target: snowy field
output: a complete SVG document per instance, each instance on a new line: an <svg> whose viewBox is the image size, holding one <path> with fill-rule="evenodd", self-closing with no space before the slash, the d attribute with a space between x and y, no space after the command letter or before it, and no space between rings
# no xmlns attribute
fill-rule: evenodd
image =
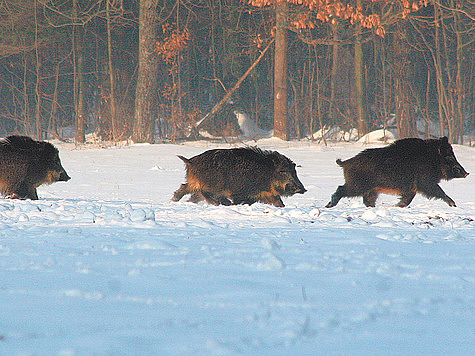
<svg viewBox="0 0 475 356"><path fill-rule="evenodd" d="M349 158L368 146L356 143L325 146L308 143L285 143L272 138L258 141L260 148L278 150L300 165L298 176L309 192L284 199L285 209L264 205L218 207L186 202L186 197L177 203L170 202L173 193L184 180L184 164L176 155L190 157L211 148L232 146L195 143L184 145L138 145L108 149L80 148L65 144L57 144L63 164L72 180L38 188L39 201L0 200L0 355L301 355L473 355L475 348L475 272L475 148L453 146L458 160L471 175L440 184L458 206L453 209L440 200L430 201L418 195L408 208L394 208L397 197L383 196L374 208L365 208L361 199L343 199L336 208L323 208L338 185L343 183L342 169L335 164L335 158Z"/></svg>

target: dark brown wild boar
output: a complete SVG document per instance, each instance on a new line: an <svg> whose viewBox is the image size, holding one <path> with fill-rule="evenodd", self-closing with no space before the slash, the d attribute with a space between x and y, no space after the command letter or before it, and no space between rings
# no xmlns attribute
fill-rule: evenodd
<svg viewBox="0 0 475 356"><path fill-rule="evenodd" d="M295 169L296 165L288 158L274 151L264 151L257 148L234 148L232 149L216 149L210 150L189 159L179 156L186 164L187 177L187 183L183 184L174 194L172 200L177 201L187 194L192 194L191 201L196 202L203 199L214 205L249 204L260 202L274 205L280 207L284 206L280 196L289 196L299 193L303 194L306 190L298 178Z"/></svg>
<svg viewBox="0 0 475 356"><path fill-rule="evenodd" d="M41 141L35 141L27 136L10 136L0 141L0 191L2 195L11 198L18 198L23 199L28 198L34 200L38 199L36 188L43 184L50 184L59 181L68 181L70 178L62 166L59 156L58 150L50 143Z"/></svg>
<svg viewBox="0 0 475 356"><path fill-rule="evenodd" d="M345 184L338 187L326 207L334 207L342 197L351 197L362 196L365 206L374 207L379 193L400 195L400 202L395 206L404 207L410 204L416 193L420 193L428 198L436 198L441 199L451 206L455 206L454 200L448 197L438 184L442 179L465 178L468 174L458 162L446 136L439 139L430 139L424 140L416 138L409 138L398 140L386 147L364 150L354 157L345 161L337 160L337 164L343 168L345 179Z"/></svg>

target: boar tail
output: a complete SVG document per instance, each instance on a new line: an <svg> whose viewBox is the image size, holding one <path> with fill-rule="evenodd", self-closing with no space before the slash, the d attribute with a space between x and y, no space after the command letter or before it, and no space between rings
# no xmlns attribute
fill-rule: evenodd
<svg viewBox="0 0 475 356"><path fill-rule="evenodd" d="M180 155L178 155L178 159L179 157L187 166L189 163L189 159L186 158Z"/></svg>
<svg viewBox="0 0 475 356"><path fill-rule="evenodd" d="M344 164L342 160L341 159L337 159L336 162L339 166L343 167Z"/></svg>

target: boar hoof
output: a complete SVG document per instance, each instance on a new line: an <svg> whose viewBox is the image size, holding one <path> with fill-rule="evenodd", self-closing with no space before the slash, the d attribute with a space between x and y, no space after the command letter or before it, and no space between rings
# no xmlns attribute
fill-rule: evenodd
<svg viewBox="0 0 475 356"><path fill-rule="evenodd" d="M232 203L228 198L224 197L219 197L219 199L218 200L220 205L223 205L228 206L232 205Z"/></svg>
<svg viewBox="0 0 475 356"><path fill-rule="evenodd" d="M330 201L326 206L326 208L331 208L337 205L340 200L340 197L335 194L337 193L333 194Z"/></svg>
<svg viewBox="0 0 475 356"><path fill-rule="evenodd" d="M273 205L277 207L285 207L285 206L283 202L279 196L276 197L275 196L272 202Z"/></svg>
<svg viewBox="0 0 475 356"><path fill-rule="evenodd" d="M325 207L326 208L331 208L335 206L331 200Z"/></svg>

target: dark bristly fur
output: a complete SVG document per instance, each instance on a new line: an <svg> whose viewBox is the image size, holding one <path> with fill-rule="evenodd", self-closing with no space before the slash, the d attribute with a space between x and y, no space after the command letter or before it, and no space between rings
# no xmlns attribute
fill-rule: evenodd
<svg viewBox="0 0 475 356"><path fill-rule="evenodd" d="M35 200L38 199L36 188L43 184L49 184L59 181L68 181L70 178L62 166L57 149L52 144L42 141L36 141L26 136L18 136L10 136L0 141L0 193L4 196L11 198L18 198L23 199L27 198Z"/></svg>
<svg viewBox="0 0 475 356"><path fill-rule="evenodd" d="M281 207L284 206L280 196L290 196L296 193L302 193L306 191L296 174L295 165L291 160L275 151L264 151L258 148L246 148L220 149L209 150L189 159L179 156L186 164L187 178L187 183L183 184L174 194L172 200L177 201L187 194L191 194L190 201L197 202L203 200L215 205L250 204L261 202Z"/></svg>
<svg viewBox="0 0 475 356"><path fill-rule="evenodd" d="M384 148L368 149L361 152L356 156L345 161L339 159L335 162L344 169L345 184L338 187L326 207L334 207L342 197L353 197L362 196L365 206L375 206L376 201L379 193L386 193L400 195L400 200L397 206L402 207L409 205L416 193L420 193L429 198L436 198L441 199L451 206L455 206L454 200L448 197L438 184L442 179L465 178L468 174L455 158L452 147L449 143L446 136L439 139L430 139L424 140L416 138L401 139Z"/></svg>

